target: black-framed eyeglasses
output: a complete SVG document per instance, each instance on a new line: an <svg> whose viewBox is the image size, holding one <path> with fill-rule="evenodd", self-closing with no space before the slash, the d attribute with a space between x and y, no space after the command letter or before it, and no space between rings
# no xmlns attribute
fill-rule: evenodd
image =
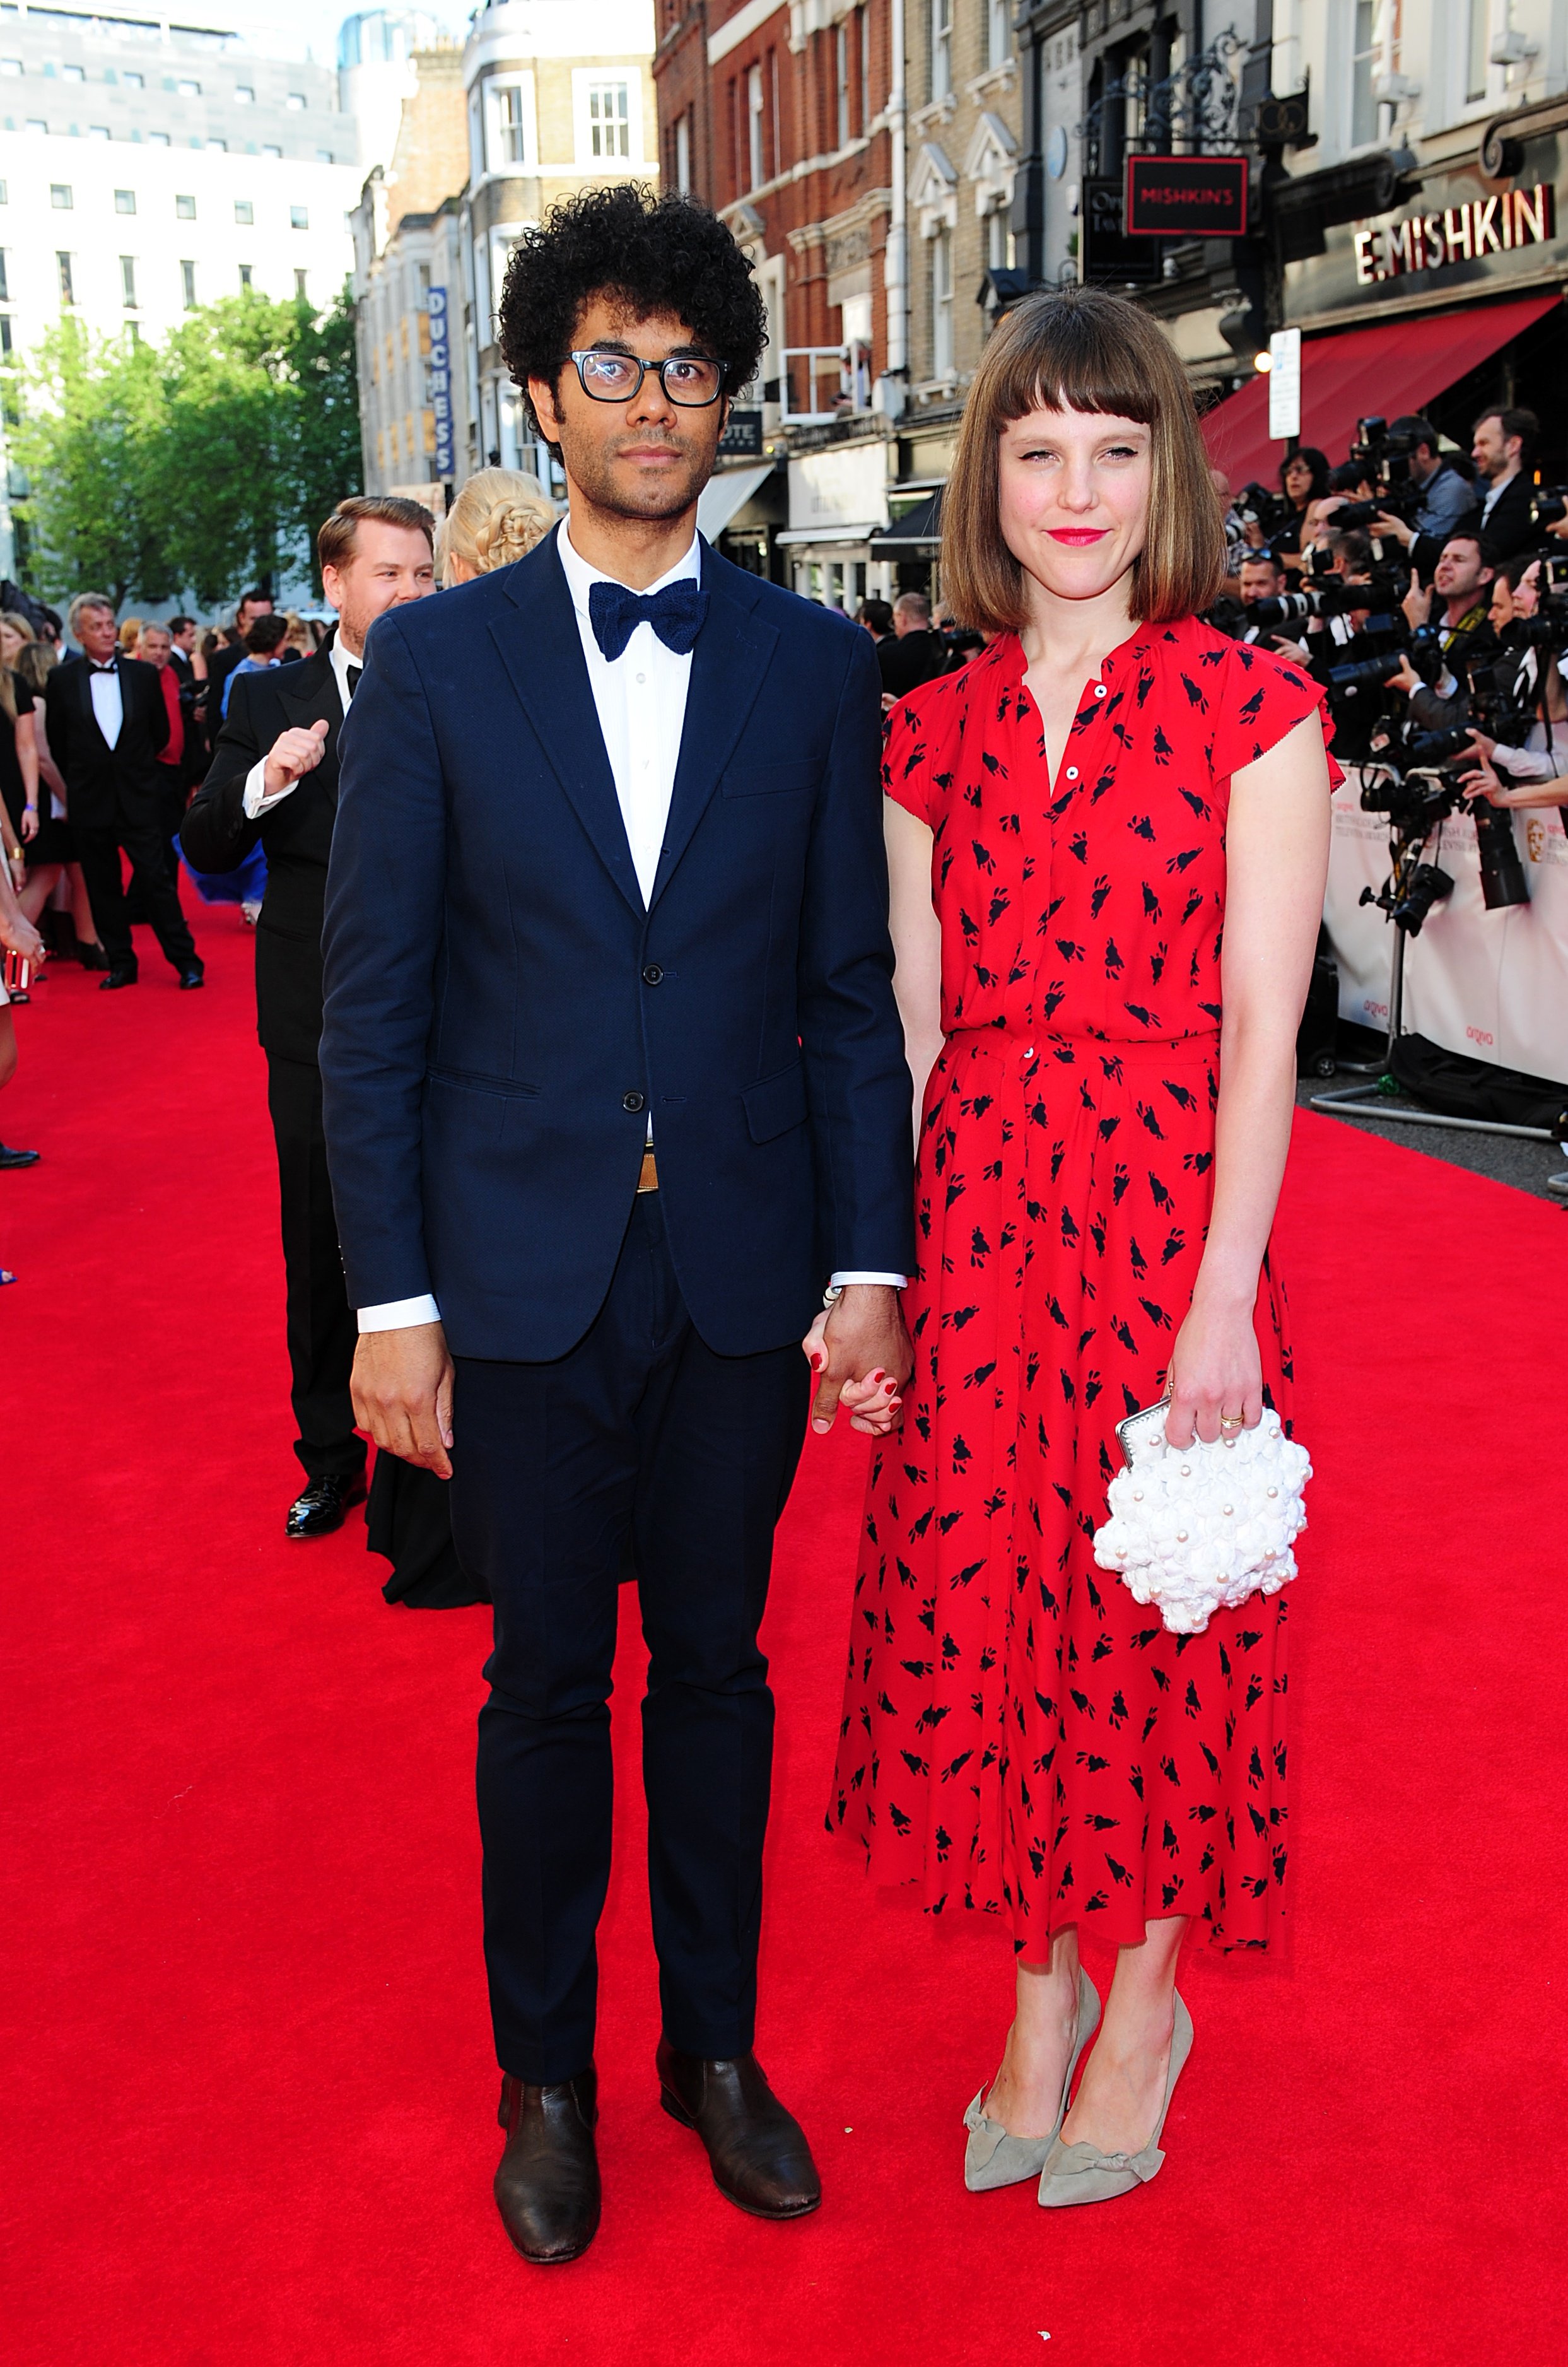
<svg viewBox="0 0 1568 2367"><path fill-rule="evenodd" d="M585 394L596 401L621 404L636 398L649 371L657 372L668 401L679 407L707 407L719 399L724 386L725 364L699 356L672 356L661 361L646 360L611 349L594 348L570 353Z"/></svg>

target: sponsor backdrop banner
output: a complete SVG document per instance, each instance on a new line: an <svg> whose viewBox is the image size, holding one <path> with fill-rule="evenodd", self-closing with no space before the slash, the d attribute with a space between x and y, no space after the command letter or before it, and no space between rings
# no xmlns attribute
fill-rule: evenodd
<svg viewBox="0 0 1568 2367"><path fill-rule="evenodd" d="M1443 1048L1568 1084L1568 841L1561 809L1517 810L1512 816L1530 898L1528 904L1488 912L1482 900L1473 821L1467 814L1450 817L1428 844L1424 859L1436 863L1456 881L1452 895L1433 910L1405 955L1404 1026ZM1359 771L1347 766L1348 781L1336 794L1325 922L1339 968L1341 1017L1377 1028L1387 1026L1393 924L1374 906L1359 903L1363 888L1381 889L1389 872L1387 819L1360 810Z"/></svg>

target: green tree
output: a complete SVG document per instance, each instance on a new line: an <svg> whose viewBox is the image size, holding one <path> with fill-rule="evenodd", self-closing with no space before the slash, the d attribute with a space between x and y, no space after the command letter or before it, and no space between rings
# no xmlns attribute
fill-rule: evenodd
<svg viewBox="0 0 1568 2367"><path fill-rule="evenodd" d="M279 304L251 292L197 311L160 347L87 339L76 323L62 323L14 376L13 455L26 472L29 492L17 503L29 532L37 589L58 595L92 582L115 594L158 600L187 587L206 607L231 597L247 582L314 568L314 531L338 498L360 484L360 447L353 317L345 298L319 318L304 300Z"/></svg>
<svg viewBox="0 0 1568 2367"><path fill-rule="evenodd" d="M152 350L120 339L94 341L76 321L61 322L13 374L6 405L12 460L22 472L28 491L17 501L29 531L33 572L44 592L59 595L91 586L112 594L118 606L130 593L160 600L179 588L156 509L152 473L161 438L161 386Z"/></svg>

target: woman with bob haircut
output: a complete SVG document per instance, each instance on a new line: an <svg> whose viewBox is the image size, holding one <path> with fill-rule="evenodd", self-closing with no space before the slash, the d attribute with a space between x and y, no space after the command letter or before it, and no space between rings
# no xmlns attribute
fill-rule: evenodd
<svg viewBox="0 0 1568 2367"><path fill-rule="evenodd" d="M1170 1393L1169 1442L1234 1435L1272 1404L1288 1421L1290 1354L1269 1241L1294 1109L1294 1044L1323 906L1332 787L1316 685L1270 651L1229 641L1200 619L1224 572L1222 529L1186 380L1158 325L1126 300L1087 288L1028 298L998 325L973 381L943 515L943 592L957 613L996 639L964 669L922 688L893 711L884 775L897 990L919 1106L916 1274L905 1295L916 1367L871 1471L832 1819L861 1840L875 1880L920 1883L930 1910L969 1908L1004 1920L1017 1952L1015 2014L997 2076L968 2108L965 2183L978 2191L1036 2177L1050 2207L1128 2193L1157 2172L1164 2120L1192 2033L1174 1977L1190 1923L1222 1948L1263 1948L1277 1924L1285 1860L1284 1597L1258 1597L1179 1637L1092 1560L1122 1418ZM1073 2071L1099 2021L1100 1998L1078 1963L1082 1940L1116 1951L1103 2023L1069 2112Z"/></svg>

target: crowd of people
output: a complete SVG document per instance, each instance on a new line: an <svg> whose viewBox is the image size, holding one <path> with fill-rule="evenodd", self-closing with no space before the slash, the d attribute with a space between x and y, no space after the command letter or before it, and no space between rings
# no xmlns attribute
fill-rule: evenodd
<svg viewBox="0 0 1568 2367"><path fill-rule="evenodd" d="M434 544L439 540L443 582L455 584L522 556L555 522L556 511L533 477L491 468L465 484L440 530L418 504L401 504L397 522L423 539L423 565L370 576L378 588L353 594L337 568L325 595L338 620L281 609L265 585L243 591L229 621L205 628L192 616L119 619L109 595L85 590L60 614L7 583L0 585L0 798L4 801L5 858L0 864L0 944L7 957L0 995L0 1089L17 1069L15 1006L29 1002L51 957L101 973L102 991L124 990L139 980L133 923L148 923L184 991L201 987L205 971L178 898L181 861L201 899L238 902L248 923L259 923L274 864L287 878L299 852L269 850L264 831L215 839L202 787L227 780L261 713L291 719L318 703L323 668L335 647L345 703L356 668L343 663L378 607L434 588ZM301 1313L303 1247L292 1261L289 1322L302 1463L312 1484L341 1463L347 1415L346 1359L323 1438L318 1333L334 1319ZM287 1243L317 1240L324 1183L318 1184L315 1235L287 1186L298 1148L286 1086L275 1092ZM35 1166L39 1151L0 1143L0 1170ZM320 1534L324 1507L319 1502L290 1513L299 1535ZM276 968L288 917L280 909L272 950L260 948L263 978ZM326 860L323 839L313 914L317 936ZM339 597L355 602L346 633ZM365 514L348 502L338 515Z"/></svg>

